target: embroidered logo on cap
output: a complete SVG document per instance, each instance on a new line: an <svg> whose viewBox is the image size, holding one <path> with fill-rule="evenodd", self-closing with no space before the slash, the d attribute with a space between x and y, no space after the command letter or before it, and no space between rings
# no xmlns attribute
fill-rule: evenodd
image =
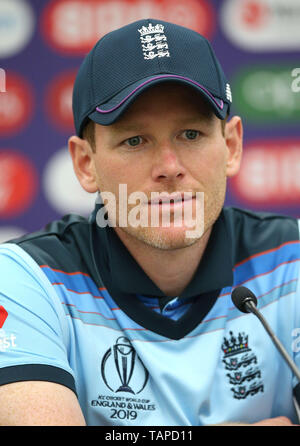
<svg viewBox="0 0 300 446"><path fill-rule="evenodd" d="M169 49L166 37L164 33L164 27L161 23L154 26L150 23L148 27L144 26L140 29L138 29L140 36L144 58L146 60L151 60L157 57L161 58L162 57L170 57Z"/></svg>
<svg viewBox="0 0 300 446"><path fill-rule="evenodd" d="M232 94L230 85L227 82L226 87L226 97L231 103L232 101Z"/></svg>

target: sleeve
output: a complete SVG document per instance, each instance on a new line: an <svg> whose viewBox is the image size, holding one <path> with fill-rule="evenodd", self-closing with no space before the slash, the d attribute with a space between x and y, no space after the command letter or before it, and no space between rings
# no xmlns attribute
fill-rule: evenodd
<svg viewBox="0 0 300 446"><path fill-rule="evenodd" d="M37 380L54 382L70 387L76 394L74 373L68 361L68 327L62 306L59 299L50 283L35 261L19 246L11 244L0 245L0 385L21 381Z"/></svg>
<svg viewBox="0 0 300 446"><path fill-rule="evenodd" d="M292 348L294 357L293 359L299 371L300 369L300 266L298 272L299 270L298 283L296 293L296 298L295 321L295 327L292 333ZM295 375L293 378L293 390L296 409L300 421L300 382ZM299 234L299 241L300 239L300 220L298 220ZM299 245L299 261L300 259L300 243Z"/></svg>

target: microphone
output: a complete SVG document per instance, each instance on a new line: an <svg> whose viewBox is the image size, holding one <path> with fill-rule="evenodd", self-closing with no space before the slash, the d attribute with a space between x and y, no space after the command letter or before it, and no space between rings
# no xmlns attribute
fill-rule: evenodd
<svg viewBox="0 0 300 446"><path fill-rule="evenodd" d="M260 320L265 329L268 333L276 347L300 383L300 372L296 365L282 344L276 336L267 322L263 316L256 307L257 303L257 299L253 292L243 286L241 286L234 289L231 296L234 306L242 312L247 313L251 312ZM294 396L299 406L300 406L300 392L297 392L296 396L294 391ZM297 412L299 411L299 407L296 406ZM300 420L300 415L298 412L298 416Z"/></svg>
<svg viewBox="0 0 300 446"><path fill-rule="evenodd" d="M232 293L232 300L234 304L240 311L245 313L252 312L252 307L256 308L257 303L257 299L253 292L251 291L247 288L243 286L238 286L240 287L235 288Z"/></svg>

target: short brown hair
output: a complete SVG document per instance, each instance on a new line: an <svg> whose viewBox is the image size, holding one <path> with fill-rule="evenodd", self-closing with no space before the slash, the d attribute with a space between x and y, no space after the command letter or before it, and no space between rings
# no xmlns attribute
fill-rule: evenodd
<svg viewBox="0 0 300 446"><path fill-rule="evenodd" d="M225 127L227 122L228 116L228 115L224 118L226 119L221 120L222 133L224 137L225 135Z"/></svg>
<svg viewBox="0 0 300 446"><path fill-rule="evenodd" d="M95 123L91 120L89 119L85 125L82 132L82 138L88 141L88 142L95 153L96 148L95 137Z"/></svg>

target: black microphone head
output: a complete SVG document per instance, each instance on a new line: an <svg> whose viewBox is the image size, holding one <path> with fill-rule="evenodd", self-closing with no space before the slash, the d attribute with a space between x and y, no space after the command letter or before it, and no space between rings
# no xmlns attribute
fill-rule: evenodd
<svg viewBox="0 0 300 446"><path fill-rule="evenodd" d="M243 286L239 286L233 290L231 297L234 304L240 311L246 313L247 313L251 311L247 308L247 302L252 302L256 307L257 303L257 299L253 292L247 288Z"/></svg>

